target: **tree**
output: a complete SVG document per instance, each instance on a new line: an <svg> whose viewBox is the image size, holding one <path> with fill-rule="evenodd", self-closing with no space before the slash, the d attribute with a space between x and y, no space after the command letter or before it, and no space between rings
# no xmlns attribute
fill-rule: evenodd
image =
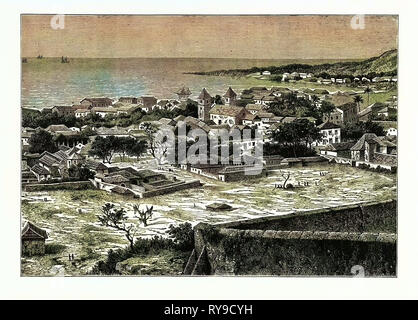
<svg viewBox="0 0 418 320"><path fill-rule="evenodd" d="M357 107L357 112L360 112L360 105L363 101L363 98L361 96L357 95L355 96L354 97L354 102L356 103Z"/></svg>
<svg viewBox="0 0 418 320"><path fill-rule="evenodd" d="M368 99L367 103L368 107L370 105L369 101L370 97L370 93L373 92L371 88L370 87L366 87L364 91L365 94L366 92Z"/></svg>
<svg viewBox="0 0 418 320"><path fill-rule="evenodd" d="M150 207L146 206L146 210L140 210L138 205L136 203L133 207L135 216L136 215L139 214L138 220L143 223L145 227L148 225L148 221L151 217L152 219L153 211L153 206Z"/></svg>
<svg viewBox="0 0 418 320"><path fill-rule="evenodd" d="M190 116L196 118L198 117L198 106L196 102L188 99L185 110L180 111L181 114L187 117L188 116Z"/></svg>
<svg viewBox="0 0 418 320"><path fill-rule="evenodd" d="M121 137L117 139L118 141L116 151L122 153L122 158L124 162L125 159L125 155L129 153L132 149L136 142L136 139L132 137Z"/></svg>
<svg viewBox="0 0 418 320"><path fill-rule="evenodd" d="M144 122L146 123L143 123L143 129L146 135L148 142L148 146L150 150L151 154L158 162L160 165L162 160L168 152L168 148L167 141L166 137L163 137L162 141L158 141L160 140L155 138L158 131L158 127L148 122Z"/></svg>
<svg viewBox="0 0 418 320"><path fill-rule="evenodd" d="M129 155L132 156L136 156L138 161L139 159L139 158L142 154L146 153L147 148L147 144L145 140L138 140L140 141L136 141L135 143L132 147L128 152Z"/></svg>
<svg viewBox="0 0 418 320"><path fill-rule="evenodd" d="M81 181L86 181L90 179L94 178L95 174L94 172L80 164L76 166L72 165L68 170L69 177L74 178Z"/></svg>
<svg viewBox="0 0 418 320"><path fill-rule="evenodd" d="M326 116L328 120L330 119L330 115L335 109L335 105L328 101L324 100L321 104L321 106L319 110L322 116L321 118L324 116Z"/></svg>
<svg viewBox="0 0 418 320"><path fill-rule="evenodd" d="M91 148L88 152L90 156L96 156L102 159L103 163L109 162L108 163L110 164L113 156L115 152L119 149L119 140L117 137L113 136L108 136L104 138L102 137L96 137L96 138L93 142Z"/></svg>
<svg viewBox="0 0 418 320"><path fill-rule="evenodd" d="M103 226L110 227L117 230L124 232L126 238L129 242L130 248L132 252L134 248L134 238L136 231L133 224L127 224L128 217L124 214L127 214L124 208L117 209L114 204L107 203L101 208L102 214L98 216L99 221Z"/></svg>
<svg viewBox="0 0 418 320"><path fill-rule="evenodd" d="M374 133L378 136L382 136L385 135L384 129L381 125L377 123L372 121L367 122L349 123L342 128L341 131L342 140L348 141L353 140L357 140L363 136L363 134L368 133Z"/></svg>
<svg viewBox="0 0 418 320"><path fill-rule="evenodd" d="M55 152L59 150L58 149L55 143L53 136L48 132L44 130L39 130L34 133L33 133L28 142L29 142L29 152L34 153L41 153L45 151L51 152Z"/></svg>
<svg viewBox="0 0 418 320"><path fill-rule="evenodd" d="M273 141L277 142L282 145L291 146L293 151L294 157L297 157L297 152L298 146L304 145L305 146L311 146L312 142L317 140L321 138L320 131L313 123L306 119L297 119L292 122L288 123L284 123L278 130L273 131L272 136Z"/></svg>
<svg viewBox="0 0 418 320"><path fill-rule="evenodd" d="M221 96L219 95L215 95L214 99L213 97L213 102L218 105L222 105L224 104Z"/></svg>

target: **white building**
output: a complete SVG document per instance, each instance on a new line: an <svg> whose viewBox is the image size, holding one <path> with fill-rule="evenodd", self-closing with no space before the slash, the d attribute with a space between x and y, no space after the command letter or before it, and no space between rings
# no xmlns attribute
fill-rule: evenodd
<svg viewBox="0 0 418 320"><path fill-rule="evenodd" d="M390 136L397 136L397 129L392 127L387 130L387 134L385 135Z"/></svg>
<svg viewBox="0 0 418 320"><path fill-rule="evenodd" d="M325 146L332 143L340 143L341 141L341 127L331 122L327 122L322 124L318 127L320 130L320 134L322 135L322 139L318 140L314 145L321 146Z"/></svg>

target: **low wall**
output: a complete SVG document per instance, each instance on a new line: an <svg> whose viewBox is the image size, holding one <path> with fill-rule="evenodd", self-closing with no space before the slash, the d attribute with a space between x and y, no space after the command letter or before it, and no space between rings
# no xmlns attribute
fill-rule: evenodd
<svg viewBox="0 0 418 320"><path fill-rule="evenodd" d="M43 191L66 190L80 190L93 189L95 188L94 184L90 181L73 181L69 182L52 183L38 184L34 184L26 185L24 186L24 190L28 192L35 191Z"/></svg>
<svg viewBox="0 0 418 320"><path fill-rule="evenodd" d="M363 269L365 276L392 276L396 274L396 234L357 233L322 232L304 231L303 232L217 229L208 228L203 225L197 225L195 236L198 248L196 254L205 249L207 265L201 269L208 270L208 274L225 275L308 275L316 276L327 275L343 275L352 276L353 267Z"/></svg>
<svg viewBox="0 0 418 320"><path fill-rule="evenodd" d="M352 269L364 270L365 276L396 276L396 200L363 204L362 208L357 205L315 210L307 212L218 224L201 223L195 226L195 247L193 260L198 268L188 267L186 271L195 270L193 274L199 274L196 270L203 270L200 274L238 275L342 275L353 276Z"/></svg>
<svg viewBox="0 0 418 320"><path fill-rule="evenodd" d="M161 195L178 191L191 188L196 188L201 186L201 184L199 180L192 180L194 181L186 182L181 184L177 184L172 186L163 187L156 190L148 191L147 191L143 193L143 197L152 197Z"/></svg>
<svg viewBox="0 0 418 320"><path fill-rule="evenodd" d="M253 229L262 230L282 230L305 231L311 230L318 231L363 232L385 232L396 233L397 211L397 200L390 200L380 202L372 202L313 210L277 216L270 216L228 223L220 224L219 227L234 229L247 230Z"/></svg>

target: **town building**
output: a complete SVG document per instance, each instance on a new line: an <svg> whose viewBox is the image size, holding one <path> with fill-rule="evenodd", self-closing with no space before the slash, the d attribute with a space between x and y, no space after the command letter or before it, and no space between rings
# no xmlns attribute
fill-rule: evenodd
<svg viewBox="0 0 418 320"><path fill-rule="evenodd" d="M223 124L227 124L231 127L234 125L241 125L243 120L249 112L243 107L234 106L220 105L215 105L209 112L210 118L214 123L218 125Z"/></svg>
<svg viewBox="0 0 418 320"><path fill-rule="evenodd" d="M341 127L331 122L325 122L318 126L320 130L320 134L322 135L322 139L318 140L314 145L321 146L325 146L331 143L337 143L341 142Z"/></svg>
<svg viewBox="0 0 418 320"><path fill-rule="evenodd" d="M53 106L51 111L57 113L57 115L61 117L65 116L69 116L74 115L75 111L75 110L72 105L63 105L59 106Z"/></svg>
<svg viewBox="0 0 418 320"><path fill-rule="evenodd" d="M227 91L223 96L225 101L225 104L230 105L234 105L237 97L237 95L230 86Z"/></svg>
<svg viewBox="0 0 418 320"><path fill-rule="evenodd" d="M395 154L396 150L396 144L387 140L383 140L373 133L367 133L363 135L351 149L351 156L352 160L362 161L369 162L373 162L374 157L375 153L387 154L391 155Z"/></svg>
<svg viewBox="0 0 418 320"><path fill-rule="evenodd" d="M133 104L137 104L138 102L138 98L134 97L120 97L118 101L122 103Z"/></svg>
<svg viewBox="0 0 418 320"><path fill-rule="evenodd" d="M85 106L86 106L90 109L96 107L97 107L101 108L110 106L113 104L113 100L109 98L105 97L101 97L99 98L85 98L80 101L80 105Z"/></svg>
<svg viewBox="0 0 418 320"><path fill-rule="evenodd" d="M209 112L213 104L212 101L212 97L204 87L198 97L198 116L199 120L203 121L207 121L210 119Z"/></svg>
<svg viewBox="0 0 418 320"><path fill-rule="evenodd" d="M351 149L355 143L351 141L349 142L331 143L320 149L320 154L325 156L336 157L347 158L351 158Z"/></svg>
<svg viewBox="0 0 418 320"><path fill-rule="evenodd" d="M41 255L45 254L45 240L48 239L48 235L46 231L40 228L29 221L25 221L21 233L21 248L23 256L28 256Z"/></svg>
<svg viewBox="0 0 418 320"><path fill-rule="evenodd" d="M389 170L394 173L397 169L397 148L396 144L382 137L378 137L373 133L367 133L363 135L351 149L351 159L355 161L355 165L359 167L365 166L369 168L375 169L379 168Z"/></svg>
<svg viewBox="0 0 418 320"><path fill-rule="evenodd" d="M156 105L157 103L157 99L153 96L142 96L141 98L140 96L139 102L141 105L142 110L143 110L148 113L152 111Z"/></svg>
<svg viewBox="0 0 418 320"><path fill-rule="evenodd" d="M117 113L117 109L112 107L94 107L91 109L91 113L95 114L103 118L107 116L108 115L116 115Z"/></svg>

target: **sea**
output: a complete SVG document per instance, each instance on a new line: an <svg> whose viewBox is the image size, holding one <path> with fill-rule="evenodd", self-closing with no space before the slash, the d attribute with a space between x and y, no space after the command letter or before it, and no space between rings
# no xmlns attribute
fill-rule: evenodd
<svg viewBox="0 0 418 320"><path fill-rule="evenodd" d="M336 62L337 60L268 60L244 59L173 58L81 58L69 59L70 63L61 63L61 58L29 58L27 63L22 63L21 78L21 106L27 108L35 108L39 109L56 105L64 105L75 104L85 97L108 97L116 99L122 96L132 96L153 95L158 99L169 99L177 97L175 92L183 86L189 87L192 93L191 98L196 98L204 86L211 95L223 95L229 86L239 92L244 89L253 86L273 86L274 82L267 79L258 79L252 76L233 77L229 76L212 76L188 74L188 72L197 72L234 69L245 69L253 67L264 67L298 63L315 64Z"/></svg>

